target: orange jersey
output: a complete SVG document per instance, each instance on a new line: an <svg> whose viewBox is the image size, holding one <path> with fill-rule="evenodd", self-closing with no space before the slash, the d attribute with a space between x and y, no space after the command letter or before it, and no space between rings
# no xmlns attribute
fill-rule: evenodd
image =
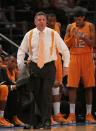
<svg viewBox="0 0 96 131"><path fill-rule="evenodd" d="M56 21L54 30L57 31L60 35L60 29L61 25L58 21L57 23Z"/></svg>
<svg viewBox="0 0 96 131"><path fill-rule="evenodd" d="M83 33L89 37L89 39L91 35L90 32L91 34L90 27L90 23L89 22L85 22L85 23L84 27L80 28L76 27L76 23L75 22L71 24L70 35L70 36L66 38L65 36L64 40L66 44L67 44L70 49L70 53L73 54L79 54L92 53L93 49L87 45L88 44L84 42L86 41L84 41L80 39L79 40L79 36L82 32ZM75 30L77 31L76 36L75 35L73 39L72 35L74 29Z"/></svg>

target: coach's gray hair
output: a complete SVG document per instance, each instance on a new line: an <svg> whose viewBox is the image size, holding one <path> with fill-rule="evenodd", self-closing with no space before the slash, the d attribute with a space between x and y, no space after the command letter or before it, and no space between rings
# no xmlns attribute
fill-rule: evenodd
<svg viewBox="0 0 96 131"><path fill-rule="evenodd" d="M35 17L42 15L46 17L48 17L45 15L47 14L41 11L39 12L37 12L34 18L35 19L37 18Z"/></svg>

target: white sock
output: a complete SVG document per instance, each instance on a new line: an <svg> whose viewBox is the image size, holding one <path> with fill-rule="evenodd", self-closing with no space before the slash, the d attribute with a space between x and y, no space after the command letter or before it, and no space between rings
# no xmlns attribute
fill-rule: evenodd
<svg viewBox="0 0 96 131"><path fill-rule="evenodd" d="M53 87L52 90L52 95L54 96L55 95L59 95L60 94L59 91L60 90L59 87Z"/></svg>
<svg viewBox="0 0 96 131"><path fill-rule="evenodd" d="M60 102L55 102L53 103L54 115L55 115L59 113L60 113Z"/></svg>
<svg viewBox="0 0 96 131"><path fill-rule="evenodd" d="M53 102L53 106L54 114L55 115L59 113L60 113L60 102L59 101L57 102ZM52 90L52 94L53 96L61 94L59 92L59 87L53 87Z"/></svg>
<svg viewBox="0 0 96 131"><path fill-rule="evenodd" d="M91 114L92 106L92 104L86 104L86 114Z"/></svg>
<svg viewBox="0 0 96 131"><path fill-rule="evenodd" d="M70 113L74 113L75 115L75 104L70 104Z"/></svg>

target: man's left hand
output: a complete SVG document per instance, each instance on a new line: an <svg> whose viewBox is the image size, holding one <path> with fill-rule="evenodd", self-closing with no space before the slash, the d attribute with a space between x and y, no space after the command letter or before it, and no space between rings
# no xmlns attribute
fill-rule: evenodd
<svg viewBox="0 0 96 131"><path fill-rule="evenodd" d="M67 75L68 75L68 67L64 67L63 70L63 77Z"/></svg>

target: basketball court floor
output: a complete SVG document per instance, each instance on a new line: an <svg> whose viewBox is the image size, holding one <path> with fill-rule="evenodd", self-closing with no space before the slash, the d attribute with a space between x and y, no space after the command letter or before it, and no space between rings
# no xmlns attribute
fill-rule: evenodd
<svg viewBox="0 0 96 131"><path fill-rule="evenodd" d="M65 125L52 127L50 130L46 130L40 129L41 130L37 129L38 130L30 129L24 129L20 127L19 129L19 127L13 128L0 128L0 131L96 131L96 124L92 124L86 125L82 123L83 124L71 125Z"/></svg>

